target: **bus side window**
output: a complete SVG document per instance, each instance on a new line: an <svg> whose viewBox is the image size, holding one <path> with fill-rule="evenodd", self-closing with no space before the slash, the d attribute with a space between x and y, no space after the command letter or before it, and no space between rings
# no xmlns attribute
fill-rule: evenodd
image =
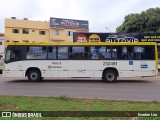
<svg viewBox="0 0 160 120"><path fill-rule="evenodd" d="M70 47L69 58L72 59L79 59L77 60L89 59L89 47L81 47L75 46L77 47Z"/></svg>
<svg viewBox="0 0 160 120"><path fill-rule="evenodd" d="M47 47L43 46L45 47L41 46L31 46L27 48L27 54L26 58L29 59L46 59L47 57Z"/></svg>
<svg viewBox="0 0 160 120"><path fill-rule="evenodd" d="M158 58L160 61L160 42L158 46L157 45L158 49ZM154 46L153 45L153 47L154 47ZM153 48L152 47L152 49L153 49ZM155 59L155 58L154 57L154 59Z"/></svg>
<svg viewBox="0 0 160 120"><path fill-rule="evenodd" d="M68 59L68 47L59 46L58 49L58 59Z"/></svg>
<svg viewBox="0 0 160 120"><path fill-rule="evenodd" d="M146 60L152 60L156 58L154 57L155 51L154 46L135 46L134 49L135 59L141 60L139 59Z"/></svg>
<svg viewBox="0 0 160 120"><path fill-rule="evenodd" d="M7 50L6 55L5 61L9 61L10 59L11 54L10 56L11 52L10 50L9 50Z"/></svg>
<svg viewBox="0 0 160 120"><path fill-rule="evenodd" d="M121 58L124 60L128 59L127 58L127 47L122 47L122 54Z"/></svg>
<svg viewBox="0 0 160 120"><path fill-rule="evenodd" d="M112 59L118 59L118 60L122 59L122 47L120 46L113 46L112 49Z"/></svg>
<svg viewBox="0 0 160 120"><path fill-rule="evenodd" d="M85 47L84 58L85 59L89 59L90 54L90 50L89 47Z"/></svg>
<svg viewBox="0 0 160 120"><path fill-rule="evenodd" d="M111 48L109 47L102 47L94 46L96 47L91 47L91 59L111 59Z"/></svg>
<svg viewBox="0 0 160 120"><path fill-rule="evenodd" d="M13 61L20 60L20 56L21 54L20 50L11 50L10 59L11 60Z"/></svg>
<svg viewBox="0 0 160 120"><path fill-rule="evenodd" d="M99 59L111 59L111 48L109 47L100 47L99 50Z"/></svg>
<svg viewBox="0 0 160 120"><path fill-rule="evenodd" d="M117 59L117 48L112 48L112 59Z"/></svg>
<svg viewBox="0 0 160 120"><path fill-rule="evenodd" d="M156 47L152 46L145 46L144 55L143 57L142 55L142 59L155 60L155 55L154 57L155 53L155 49L154 48ZM159 52L160 52L160 51L159 50Z"/></svg>
<svg viewBox="0 0 160 120"><path fill-rule="evenodd" d="M98 59L99 57L99 47L91 47L91 59Z"/></svg>
<svg viewBox="0 0 160 120"><path fill-rule="evenodd" d="M134 59L133 51L133 47L127 47L127 51L128 59L130 60Z"/></svg>
<svg viewBox="0 0 160 120"><path fill-rule="evenodd" d="M57 54L57 50L56 47L49 47L48 54L48 59L56 59Z"/></svg>
<svg viewBox="0 0 160 120"><path fill-rule="evenodd" d="M134 53L135 59L140 60L144 58L144 49L145 51L144 47L140 46L135 46L134 49Z"/></svg>

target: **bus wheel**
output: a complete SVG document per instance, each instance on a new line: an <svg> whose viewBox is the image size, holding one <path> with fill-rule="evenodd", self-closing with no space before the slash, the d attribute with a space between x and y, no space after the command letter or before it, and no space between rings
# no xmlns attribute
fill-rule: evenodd
<svg viewBox="0 0 160 120"><path fill-rule="evenodd" d="M109 83L113 83L117 81L117 75L115 71L113 70L107 70L103 75L103 79L104 81Z"/></svg>
<svg viewBox="0 0 160 120"><path fill-rule="evenodd" d="M41 80L41 75L39 71L37 70L30 70L28 74L28 80L31 81L36 82Z"/></svg>

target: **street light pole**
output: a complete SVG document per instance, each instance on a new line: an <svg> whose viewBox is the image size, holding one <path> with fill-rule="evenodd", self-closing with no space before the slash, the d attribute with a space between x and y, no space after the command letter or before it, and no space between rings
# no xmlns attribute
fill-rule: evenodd
<svg viewBox="0 0 160 120"><path fill-rule="evenodd" d="M107 26L106 29L110 32L111 32L109 28Z"/></svg>

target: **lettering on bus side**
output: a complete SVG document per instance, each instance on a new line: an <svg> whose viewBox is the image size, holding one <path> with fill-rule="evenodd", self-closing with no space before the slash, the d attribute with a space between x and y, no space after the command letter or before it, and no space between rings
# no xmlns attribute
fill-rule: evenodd
<svg viewBox="0 0 160 120"><path fill-rule="evenodd" d="M117 62L103 62L103 66L117 66Z"/></svg>
<svg viewBox="0 0 160 120"><path fill-rule="evenodd" d="M62 68L61 66L50 66L49 64L48 69L49 69Z"/></svg>
<svg viewBox="0 0 160 120"><path fill-rule="evenodd" d="M53 65L61 65L61 62L52 62Z"/></svg>
<svg viewBox="0 0 160 120"><path fill-rule="evenodd" d="M48 65L48 69L52 69L61 68L63 67L61 65L63 64L60 62L52 62L52 65Z"/></svg>

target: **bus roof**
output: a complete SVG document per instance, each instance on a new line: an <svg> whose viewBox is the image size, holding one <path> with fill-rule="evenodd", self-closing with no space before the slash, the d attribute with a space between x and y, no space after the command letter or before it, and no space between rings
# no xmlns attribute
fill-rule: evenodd
<svg viewBox="0 0 160 120"><path fill-rule="evenodd" d="M47 46L52 45L63 45L61 46L65 45L70 46L68 45L75 46L85 46L100 45L100 46L107 45L157 45L157 43L155 42L110 42L112 43L106 42L88 42L90 43L82 42L32 42L34 43L30 42L27 43L23 42L13 42L6 45L9 46L11 45L12 46L16 45L14 46L20 46L18 45L23 46L28 46L32 45L36 46L45 45Z"/></svg>

